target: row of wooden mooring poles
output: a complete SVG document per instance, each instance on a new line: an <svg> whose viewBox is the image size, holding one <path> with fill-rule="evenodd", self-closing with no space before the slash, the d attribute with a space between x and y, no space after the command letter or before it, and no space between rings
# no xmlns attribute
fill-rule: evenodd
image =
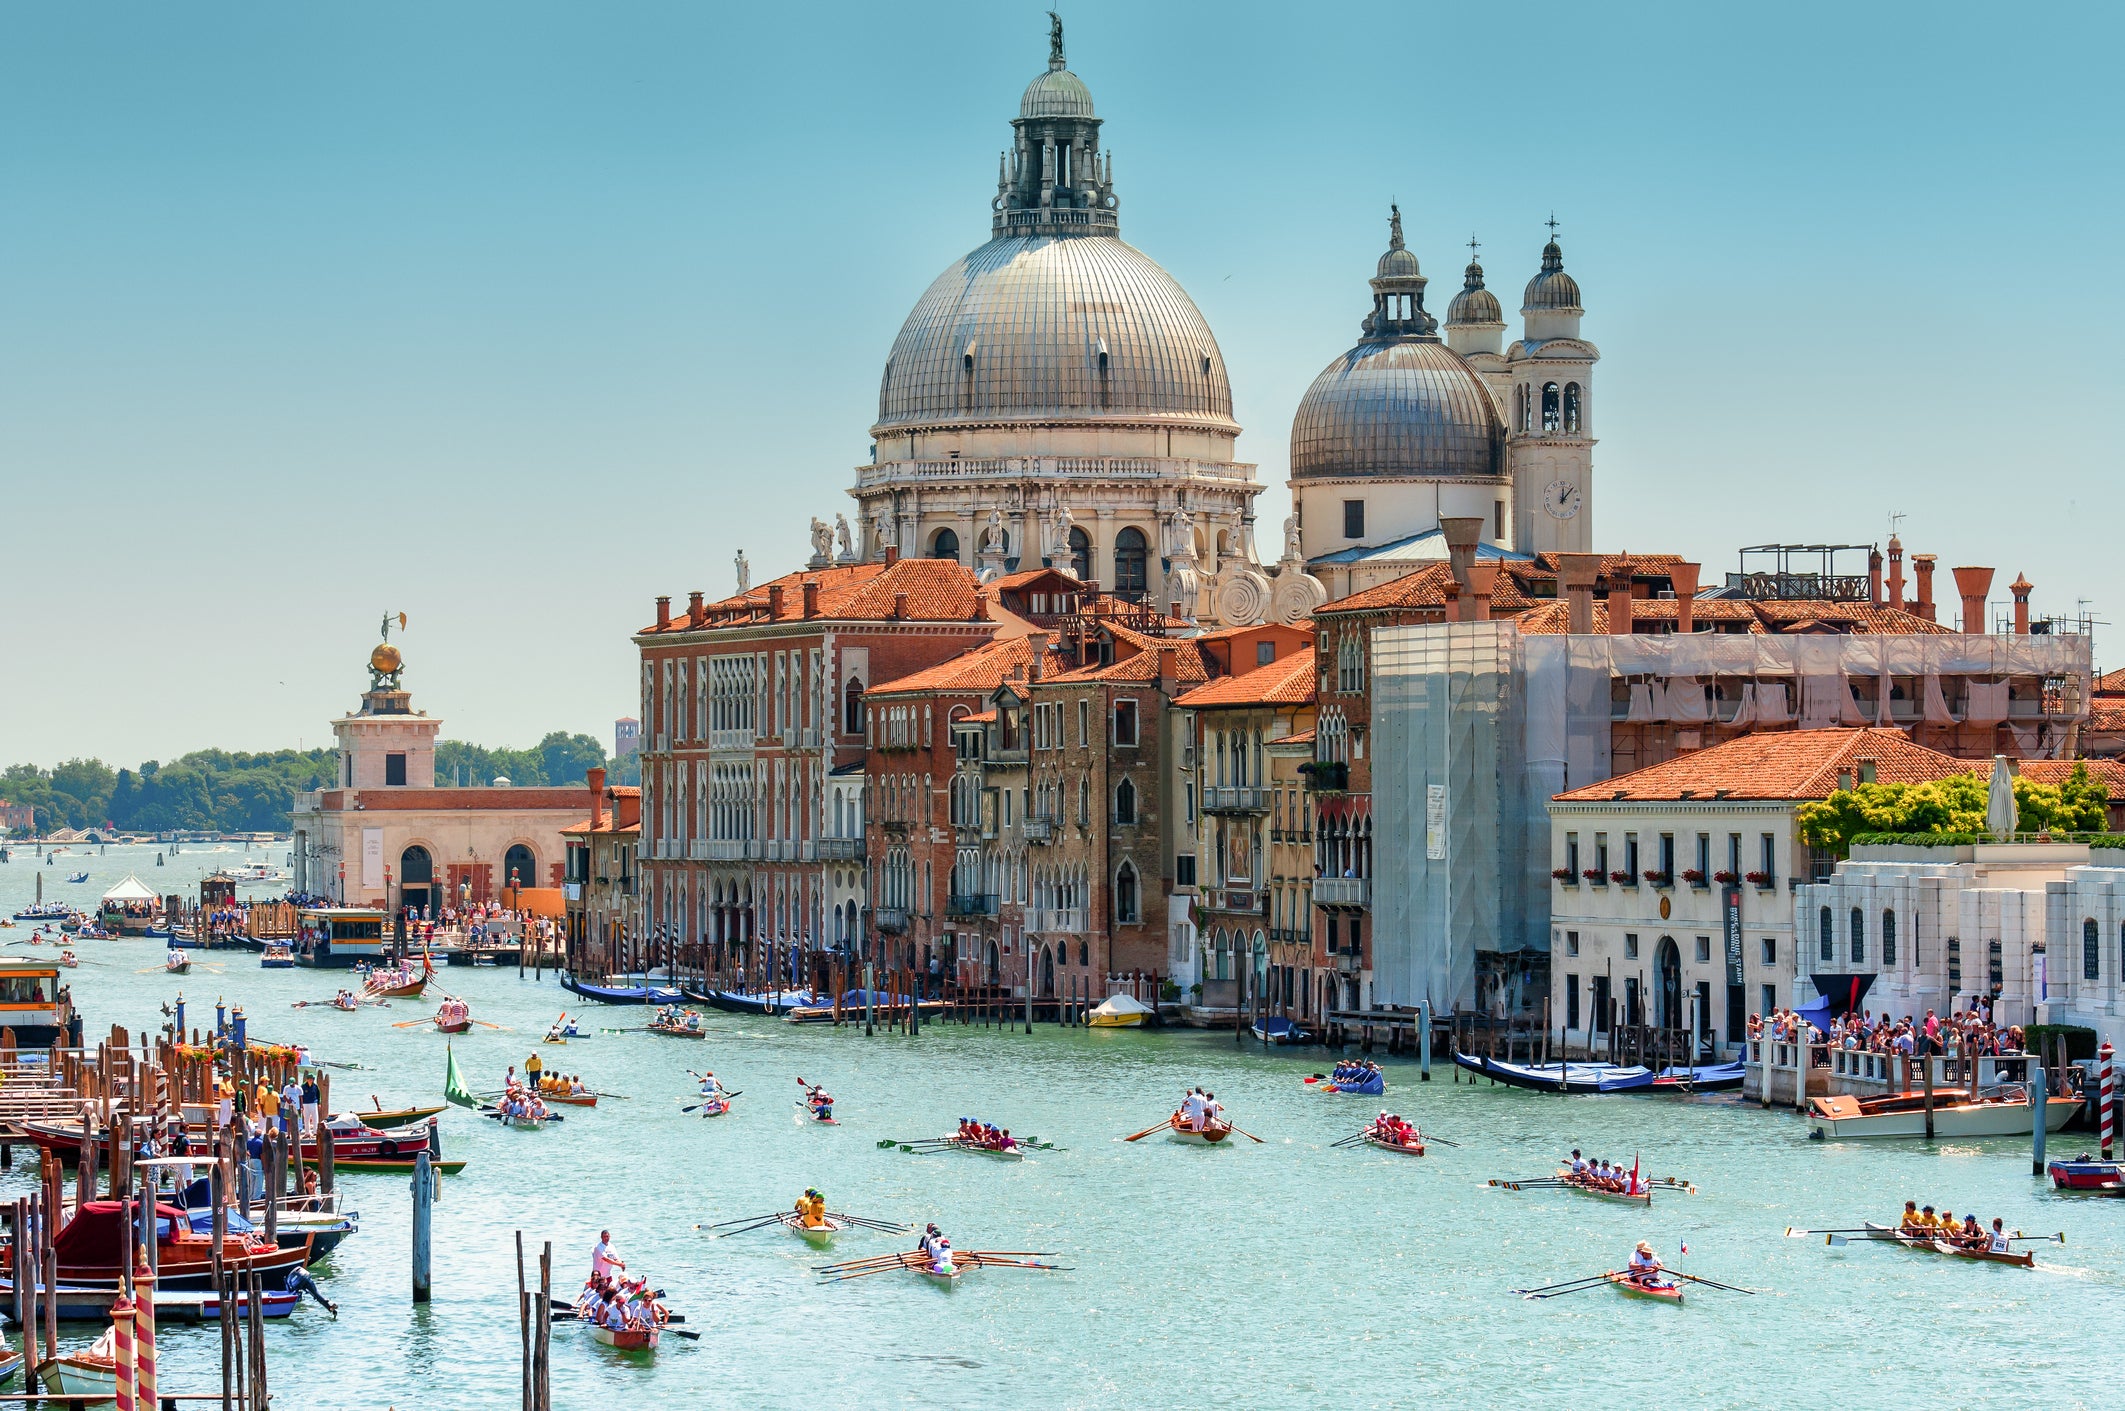
<svg viewBox="0 0 2125 1411"><path fill-rule="evenodd" d="M550 1367L552 1312L552 1247L549 1241L542 1246L538 1262L538 1286L535 1291L527 1287L523 1233L520 1229L515 1235L522 1361L522 1411L552 1411Z"/></svg>
<svg viewBox="0 0 2125 1411"><path fill-rule="evenodd" d="M147 1271L112 1308L119 1373L116 1407L121 1411L173 1411L183 1403L219 1402L225 1411L267 1411L270 1401L263 1321L264 1289L258 1271L223 1259L232 1207L276 1240L282 1206L303 1193L306 1178L299 1113L288 1113L283 1129L263 1135L255 1170L237 1124L220 1121L224 1082L233 1115L252 1110L261 1087L279 1089L300 1076L295 1050L250 1043L243 1011L218 1007L212 1033L187 1032L181 998L165 1033L137 1042L120 1026L92 1049L51 1047L42 1064L18 1062L10 1044L0 1046L0 1167L10 1167L23 1122L56 1119L83 1122L70 1201L61 1154L41 1145L38 1190L0 1208L9 1231L10 1314L21 1329L25 1384L32 1387L58 1348L57 1233L90 1202L105 1198L129 1205L126 1267ZM206 1143L187 1154L209 1179L213 1211L211 1276L219 1306L221 1386L218 1392L176 1393L162 1391L155 1370L154 1275L157 1261L154 1216L160 1193L133 1163L141 1137L153 1131L188 1129L186 1107L205 1118ZM330 1112L330 1073L315 1068L320 1097L316 1173L321 1194L335 1190L334 1141L322 1118ZM87 1406L86 1398L33 1391L0 1396L0 1405ZM427 1232L416 1218L416 1300L426 1297L427 1272L419 1258ZM106 1142L112 1157L102 1170Z"/></svg>

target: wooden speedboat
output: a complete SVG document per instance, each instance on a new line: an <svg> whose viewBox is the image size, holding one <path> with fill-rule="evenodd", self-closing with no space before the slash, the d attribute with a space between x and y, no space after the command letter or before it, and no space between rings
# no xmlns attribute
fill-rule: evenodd
<svg viewBox="0 0 2125 1411"><path fill-rule="evenodd" d="M428 1133L423 1129L379 1131L367 1126L363 1114L338 1114L329 1120L334 1136L336 1165L344 1167L351 1161L372 1158L409 1160L428 1145ZM23 1137L65 1160L78 1159L82 1137L81 1124L73 1120L27 1121L18 1124ZM320 1155L314 1134L301 1143L302 1160L314 1164ZM102 1161L108 1164L113 1152L110 1132L103 1132ZM190 1134L203 1145L209 1134L203 1123L190 1126Z"/></svg>
<svg viewBox="0 0 2125 1411"><path fill-rule="evenodd" d="M1233 1133L1229 1124L1194 1128L1183 1126L1177 1114L1170 1122L1169 1139L1178 1143L1212 1146L1222 1143Z"/></svg>
<svg viewBox="0 0 2125 1411"><path fill-rule="evenodd" d="M335 1170L340 1173L363 1172L378 1174L410 1174L416 1167L415 1157L378 1158L335 1159ZM467 1163L464 1158L431 1161L431 1169L441 1175L454 1175L462 1172Z"/></svg>
<svg viewBox="0 0 2125 1411"><path fill-rule="evenodd" d="M616 1330L594 1325L592 1331L593 1338L598 1342L619 1351L642 1352L656 1350L660 1339L661 1329L656 1327L636 1328Z"/></svg>
<svg viewBox="0 0 2125 1411"><path fill-rule="evenodd" d="M1607 1201L1632 1204L1649 1207L1652 1202L1651 1190L1635 1194L1610 1190L1573 1179L1569 1168L1557 1168L1556 1179L1573 1191Z"/></svg>
<svg viewBox="0 0 2125 1411"><path fill-rule="evenodd" d="M1866 1100L1845 1095L1809 1098L1807 1120L1811 1138L1923 1137L1927 1129L1924 1092L1906 1092ZM2034 1114L2025 1094L2012 1090L1995 1097L1957 1100L1956 1095L1935 1094L1931 1127L1935 1138L2002 1136L2026 1136L2032 1131ZM2057 1131L2085 1106L2079 1097L2049 1096L2044 1116L2047 1131Z"/></svg>
<svg viewBox="0 0 2125 1411"><path fill-rule="evenodd" d="M394 1129L422 1122L447 1110L445 1105L384 1110L379 1107L373 1110L348 1112L340 1115L350 1118L371 1129Z"/></svg>
<svg viewBox="0 0 2125 1411"><path fill-rule="evenodd" d="M1411 1156L1423 1156L1426 1151L1425 1144L1420 1140L1406 1142L1392 1141L1368 1130L1364 1137L1364 1144L1383 1150Z"/></svg>
<svg viewBox="0 0 2125 1411"><path fill-rule="evenodd" d="M779 1218L784 1227L817 1248L827 1248L831 1243L834 1236L843 1230L843 1225L829 1217L822 1217L822 1223L817 1225L809 1224L795 1211L783 1213Z"/></svg>
<svg viewBox="0 0 2125 1411"><path fill-rule="evenodd" d="M1680 1281L1646 1282L1621 1271L1609 1271L1605 1276L1609 1283L1624 1295L1679 1306L1683 1303L1683 1293Z"/></svg>

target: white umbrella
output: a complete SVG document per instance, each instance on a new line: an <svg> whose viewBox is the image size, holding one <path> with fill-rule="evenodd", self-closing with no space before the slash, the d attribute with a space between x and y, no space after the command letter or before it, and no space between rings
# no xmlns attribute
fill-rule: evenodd
<svg viewBox="0 0 2125 1411"><path fill-rule="evenodd" d="M1998 837L2009 838L2015 833L2018 822L2018 811L2013 791L2012 774L2007 756L1996 754L1989 784L1986 823L1988 831Z"/></svg>

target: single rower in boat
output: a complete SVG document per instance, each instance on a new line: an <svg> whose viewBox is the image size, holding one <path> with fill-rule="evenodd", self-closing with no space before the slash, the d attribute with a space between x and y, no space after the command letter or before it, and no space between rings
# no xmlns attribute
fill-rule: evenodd
<svg viewBox="0 0 2125 1411"><path fill-rule="evenodd" d="M1680 1281L1667 1277L1662 1263L1649 1242L1640 1240L1634 1249L1623 1272L1609 1276L1621 1293L1681 1303L1683 1298Z"/></svg>

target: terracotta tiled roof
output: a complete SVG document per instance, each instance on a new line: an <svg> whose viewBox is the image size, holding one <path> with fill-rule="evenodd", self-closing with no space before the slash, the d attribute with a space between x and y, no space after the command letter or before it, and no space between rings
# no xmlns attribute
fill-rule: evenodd
<svg viewBox="0 0 2125 1411"><path fill-rule="evenodd" d="M1211 678L1200 653L1191 640L1169 641L1148 637L1146 649L1110 665L1093 664L1050 678L1055 683L1076 684L1090 682L1128 683L1157 682L1161 676L1161 661L1165 661L1177 683L1184 686L1200 684Z"/></svg>
<svg viewBox="0 0 2125 1411"><path fill-rule="evenodd" d="M1445 612L1448 602L1447 590L1454 580L1450 563L1432 563L1415 572L1340 599L1317 610L1318 615L1406 609L1435 609ZM1509 571L1501 571L1495 578L1490 605L1494 616L1517 614L1548 600L1529 597Z"/></svg>
<svg viewBox="0 0 2125 1411"><path fill-rule="evenodd" d="M1673 566L1690 561L1679 555L1670 554L1612 553L1602 555L1599 572L1604 575L1612 574L1627 562L1634 568L1634 576L1666 577ZM1535 555L1536 562L1553 574L1561 571L1559 553L1552 551L1543 551Z"/></svg>
<svg viewBox="0 0 2125 1411"><path fill-rule="evenodd" d="M934 692L987 693L1030 666L1034 658L1030 640L1024 636L992 640L937 665L871 688L866 694L871 697ZM1043 665L1043 675L1059 673L1067 667L1067 660L1050 649Z"/></svg>
<svg viewBox="0 0 2125 1411"><path fill-rule="evenodd" d="M2125 730L2125 702L2097 700L2091 703L2089 717L2086 723L2087 729L2112 731Z"/></svg>
<svg viewBox="0 0 2125 1411"><path fill-rule="evenodd" d="M641 629L643 634L671 633L753 625L769 621L770 588L781 587L781 610L774 622L804 621L804 584L816 581L819 589L818 617L822 619L874 621L891 620L896 596L906 594L908 620L961 622L973 619L981 591L973 573L954 560L902 559L890 565L871 563L802 571L786 575L706 607L707 623L705 629L690 629L684 607L673 611L670 623L662 630L653 625Z"/></svg>
<svg viewBox="0 0 2125 1411"><path fill-rule="evenodd" d="M1313 728L1282 737L1268 743L1275 744L1286 744L1295 745L1316 743L1317 732Z"/></svg>
<svg viewBox="0 0 2125 1411"><path fill-rule="evenodd" d="M1175 704L1190 708L1265 706L1304 704L1314 699L1317 687L1314 652L1311 646L1282 659L1241 674L1220 677L1179 697Z"/></svg>
<svg viewBox="0 0 2125 1411"><path fill-rule="evenodd" d="M2015 765L2019 773L2037 783L2055 786L2068 779L2078 763L2085 764L2090 775L2106 783L2111 800L2125 799L2125 762L2113 759L2087 759L2079 761L2053 760L2024 760Z"/></svg>
<svg viewBox="0 0 2125 1411"><path fill-rule="evenodd" d="M2125 695L2125 667L2096 676L2092 690L2098 694L2108 694Z"/></svg>
<svg viewBox="0 0 2125 1411"><path fill-rule="evenodd" d="M1923 635L1949 633L1953 630L1904 611L1864 603L1700 598L1693 601L1693 621L1702 624L1747 623L1750 633L1785 634L1820 628L1844 635L1883 634ZM1518 617L1519 631L1528 634L1563 634L1568 630L1569 603L1562 599L1544 603ZM1632 604L1634 622L1673 622L1677 617L1680 605L1673 599L1637 599ZM1593 633L1606 634L1609 625L1605 601L1597 597L1593 605Z"/></svg>
<svg viewBox="0 0 2125 1411"><path fill-rule="evenodd" d="M1868 728L1757 733L1555 796L1563 802L1676 801L1687 799L1821 799L1837 789L1840 770L1857 778L1859 761L1873 762L1877 782L1920 782L1973 772L1974 764L1914 744L1899 731Z"/></svg>
<svg viewBox="0 0 2125 1411"><path fill-rule="evenodd" d="M1773 631L1790 631L1809 623L1827 624L1855 633L1898 634L1952 634L1953 629L1903 610L1861 602L1798 600L1766 600L1747 603Z"/></svg>

